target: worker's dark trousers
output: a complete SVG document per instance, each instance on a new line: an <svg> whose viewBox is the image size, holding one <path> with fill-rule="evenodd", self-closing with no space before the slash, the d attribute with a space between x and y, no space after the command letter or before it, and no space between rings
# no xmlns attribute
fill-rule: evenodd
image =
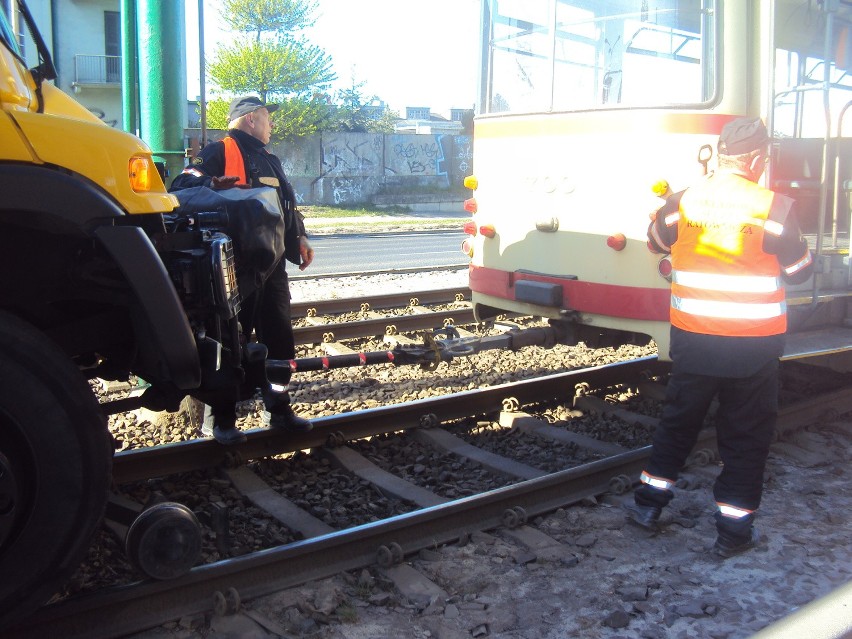
<svg viewBox="0 0 852 639"><path fill-rule="evenodd" d="M254 325L258 341L266 345L269 359L288 360L296 358L295 341L291 319L291 300L288 277L283 259L268 278L259 293L260 297L257 303ZM290 404L289 391L275 392L269 386L262 389L266 409L273 413ZM287 387L292 374L289 368L280 373L276 373L270 381L274 384Z"/></svg>
<svg viewBox="0 0 852 639"><path fill-rule="evenodd" d="M718 445L723 468L714 485L714 496L717 502L755 511L760 504L763 482L763 474L778 410L778 360L773 360L750 378L724 378L677 372L675 367L667 386L666 400L661 421L654 434L652 455L645 470L652 476L675 480L694 446L711 401L718 395L718 408L715 418Z"/></svg>
<svg viewBox="0 0 852 639"><path fill-rule="evenodd" d="M244 335L249 338L253 330L257 335L257 341L267 346L269 359L291 360L295 358L295 340L291 322L291 302L288 277L282 260L260 289L243 300L242 309L239 314L239 319ZM211 429L214 423L225 428L232 427L236 417L235 401L226 399L214 406L205 406L204 420ZM274 392L268 383L262 391L266 410L272 413L279 412L291 404L289 391ZM274 384L287 387L292 374L289 368L269 380Z"/></svg>

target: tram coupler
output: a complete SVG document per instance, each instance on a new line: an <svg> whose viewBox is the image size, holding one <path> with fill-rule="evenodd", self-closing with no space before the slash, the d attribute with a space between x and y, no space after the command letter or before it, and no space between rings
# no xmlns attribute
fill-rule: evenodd
<svg viewBox="0 0 852 639"><path fill-rule="evenodd" d="M281 360L266 360L266 372L270 379L274 379L284 371L300 372L326 370L389 363L396 365L418 365L427 370L433 370L442 362L448 362L456 358L470 356L486 350L502 349L515 350L528 346L541 346L550 348L559 342L560 334L559 330L551 326L508 331L500 335L484 337L480 336L462 337L454 326L446 326L423 335L423 344L400 345L391 350Z"/></svg>

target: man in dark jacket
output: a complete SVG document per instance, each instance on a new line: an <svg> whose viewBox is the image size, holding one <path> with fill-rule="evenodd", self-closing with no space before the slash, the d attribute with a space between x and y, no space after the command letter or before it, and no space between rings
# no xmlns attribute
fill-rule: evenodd
<svg viewBox="0 0 852 639"><path fill-rule="evenodd" d="M315 254L306 236L302 214L297 210L295 194L278 158L265 149L270 140L272 129L270 114L279 107L275 104L266 104L255 96L244 96L232 100L229 112L229 130L225 140L208 144L182 173L172 182L171 191L201 186L217 189L237 187L254 188L265 186L276 188L285 220L285 258L305 270L311 263ZM290 294L285 259L281 259L261 288L248 296L238 317L244 333L249 339L254 329L259 341L267 346L269 359L289 360L295 358L295 343L291 320ZM312 427L311 422L293 413L288 387L291 375L288 371L262 390L266 409L270 414L270 425L298 432L309 431ZM235 425L235 410L233 406L213 409L207 406L202 433L212 435L222 444L234 444L245 440L245 436Z"/></svg>
<svg viewBox="0 0 852 639"><path fill-rule="evenodd" d="M804 283L814 268L807 242L802 238L791 199L757 185L764 170L771 141L760 119L739 118L725 125L719 139L719 170L684 192L672 196L656 214L648 230L648 246L654 253L672 253L671 354L673 364L660 424L655 431L652 452L631 503L626 505L630 521L654 529L662 509L670 502L678 474L694 446L711 401L718 396L715 424L723 468L714 485L717 537L713 552L725 558L752 548L758 540L752 524L762 496L763 474L778 410L778 369L786 328L785 283Z"/></svg>

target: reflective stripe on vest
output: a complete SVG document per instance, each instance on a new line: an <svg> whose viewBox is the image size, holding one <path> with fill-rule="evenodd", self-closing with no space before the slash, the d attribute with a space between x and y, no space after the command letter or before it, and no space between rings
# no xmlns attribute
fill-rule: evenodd
<svg viewBox="0 0 852 639"><path fill-rule="evenodd" d="M231 136L227 136L222 140L225 148L225 161L224 176L238 176L237 184L248 184L246 175L244 159L241 151L236 141Z"/></svg>
<svg viewBox="0 0 852 639"><path fill-rule="evenodd" d="M718 173L703 182L687 190L681 198L677 240L672 247L673 274L671 304L671 323L681 329L695 333L730 336L767 336L786 332L786 304L777 257L763 252L763 241L774 194L742 177L724 173ZM770 233L777 230L769 224Z"/></svg>

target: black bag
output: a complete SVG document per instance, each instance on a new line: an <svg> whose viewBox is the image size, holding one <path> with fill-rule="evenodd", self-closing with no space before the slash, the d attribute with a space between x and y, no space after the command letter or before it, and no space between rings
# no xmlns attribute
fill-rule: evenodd
<svg viewBox="0 0 852 639"><path fill-rule="evenodd" d="M203 212L223 212L227 214L227 224L223 231L233 239L238 283L244 297L260 287L281 260L285 251L285 223L276 189L267 187L248 189L236 188L217 190L199 186L172 192L181 202L176 214L189 214Z"/></svg>

